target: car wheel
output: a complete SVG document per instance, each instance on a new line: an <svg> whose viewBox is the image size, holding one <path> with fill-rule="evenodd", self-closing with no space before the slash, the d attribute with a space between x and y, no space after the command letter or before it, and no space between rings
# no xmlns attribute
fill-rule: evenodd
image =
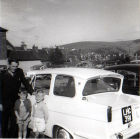
<svg viewBox="0 0 140 139"><path fill-rule="evenodd" d="M56 138L67 139L72 139L71 135L65 130L61 128L60 128L56 131L57 133L56 134Z"/></svg>

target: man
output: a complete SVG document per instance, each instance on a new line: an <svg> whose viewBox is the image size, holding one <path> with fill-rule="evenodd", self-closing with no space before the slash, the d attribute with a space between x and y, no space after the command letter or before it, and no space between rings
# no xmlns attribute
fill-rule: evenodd
<svg viewBox="0 0 140 139"><path fill-rule="evenodd" d="M15 136L16 128L16 123L14 111L14 105L16 100L17 100L20 87L21 87L21 83L25 86L26 90L31 94L32 94L33 90L31 86L28 82L25 77L22 69L18 68L19 64L20 63L16 60L9 60L9 66L8 70L3 73L2 72L1 79L1 84L2 102L3 109L2 114L2 137L5 138L13 138L17 136Z"/></svg>
<svg viewBox="0 0 140 139"><path fill-rule="evenodd" d="M2 113L2 101L1 96L2 98L1 93L0 91L0 139L2 137L1 134L1 123L2 117L1 119ZM1 85L0 83L0 87L1 89Z"/></svg>

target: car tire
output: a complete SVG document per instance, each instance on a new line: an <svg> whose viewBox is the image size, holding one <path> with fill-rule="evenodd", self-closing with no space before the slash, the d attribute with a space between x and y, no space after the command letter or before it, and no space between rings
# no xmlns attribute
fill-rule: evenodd
<svg viewBox="0 0 140 139"><path fill-rule="evenodd" d="M55 132L55 138L58 138L61 139L59 138L64 139L72 139L72 137L65 129L61 128L57 128L57 130Z"/></svg>

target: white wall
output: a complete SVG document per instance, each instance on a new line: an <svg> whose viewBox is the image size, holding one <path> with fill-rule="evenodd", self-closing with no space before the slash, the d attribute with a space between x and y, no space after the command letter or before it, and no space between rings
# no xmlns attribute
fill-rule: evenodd
<svg viewBox="0 0 140 139"><path fill-rule="evenodd" d="M38 60L39 61L19 61L19 67L23 69L25 73L30 70L30 66L31 67L34 65L38 65L42 64L42 62Z"/></svg>
<svg viewBox="0 0 140 139"><path fill-rule="evenodd" d="M0 65L7 65L7 60L0 60Z"/></svg>

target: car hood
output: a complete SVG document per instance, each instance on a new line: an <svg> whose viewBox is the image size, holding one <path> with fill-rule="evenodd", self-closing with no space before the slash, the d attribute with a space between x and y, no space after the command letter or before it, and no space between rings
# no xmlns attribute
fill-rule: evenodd
<svg viewBox="0 0 140 139"><path fill-rule="evenodd" d="M94 103L108 106L112 106L114 108L119 108L123 106L133 105L136 104L140 103L140 97L138 96L124 94L120 94L117 92L105 92L107 93L96 94L87 96L86 99L89 103Z"/></svg>

